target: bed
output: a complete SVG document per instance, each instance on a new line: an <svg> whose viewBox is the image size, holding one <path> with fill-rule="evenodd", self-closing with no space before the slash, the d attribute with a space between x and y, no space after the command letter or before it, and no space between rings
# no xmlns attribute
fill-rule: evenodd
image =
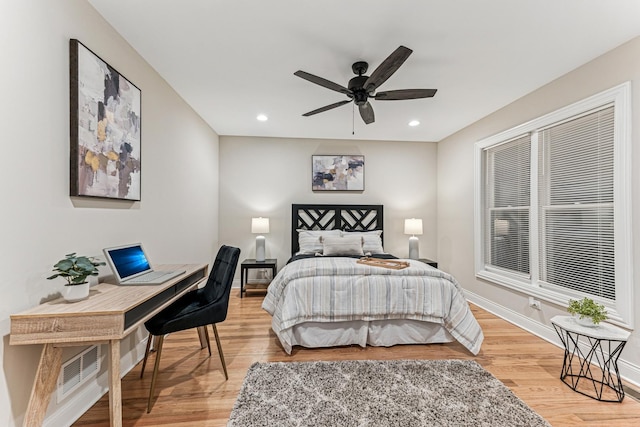
<svg viewBox="0 0 640 427"><path fill-rule="evenodd" d="M272 317L272 327L286 352L290 354L294 345L313 348L352 345L391 346L399 344L445 343L457 340L474 355L478 353L483 339L483 333L471 311L460 286L451 275L416 260L400 259L383 251L383 205L351 205L293 204L292 208L291 237L292 256L283 269L278 272L269 286L262 306ZM393 260L406 263L408 267L388 268L357 262L364 257Z"/></svg>

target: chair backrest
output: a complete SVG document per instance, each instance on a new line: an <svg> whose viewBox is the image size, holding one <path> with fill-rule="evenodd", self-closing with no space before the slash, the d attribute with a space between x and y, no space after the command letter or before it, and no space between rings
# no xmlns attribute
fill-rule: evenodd
<svg viewBox="0 0 640 427"><path fill-rule="evenodd" d="M209 303L218 302L222 302L225 312L224 317L226 317L226 311L232 285L240 254L240 248L223 245L218 252L206 284L204 287L198 290L201 296ZM222 301L226 299L226 302Z"/></svg>

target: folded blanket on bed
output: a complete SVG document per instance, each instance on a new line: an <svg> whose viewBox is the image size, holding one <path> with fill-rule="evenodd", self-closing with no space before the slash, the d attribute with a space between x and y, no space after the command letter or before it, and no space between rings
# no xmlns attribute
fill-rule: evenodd
<svg viewBox="0 0 640 427"><path fill-rule="evenodd" d="M316 257L312 259L301 259L287 264L276 276L270 285L262 307L273 316L272 326L286 351L290 354L291 344L286 342L283 332L298 324L306 322L331 322L361 320L406 319L427 321L441 324L451 335L474 354L478 354L483 338L482 330L471 312L460 286L452 276L420 262L408 260L412 265L408 268L397 270L359 264L352 258L328 257Z"/></svg>

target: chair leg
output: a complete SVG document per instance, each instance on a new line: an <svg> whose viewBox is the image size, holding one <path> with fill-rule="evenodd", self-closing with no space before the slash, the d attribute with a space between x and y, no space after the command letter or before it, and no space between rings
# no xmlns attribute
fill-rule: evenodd
<svg viewBox="0 0 640 427"><path fill-rule="evenodd" d="M209 355L210 358L212 354L211 352L210 339L210 338L208 330L206 326L204 326L203 329L205 337Z"/></svg>
<svg viewBox="0 0 640 427"><path fill-rule="evenodd" d="M212 324L212 326L214 333L217 345L220 358L222 363L223 369L225 375L225 379L228 380L228 375L225 361L220 341L217 329L215 324Z"/></svg>
<svg viewBox="0 0 640 427"><path fill-rule="evenodd" d="M209 335L206 326L201 326L203 327L197 327L198 336L200 341L201 349L205 348L205 346L208 348L209 356L211 356L211 351Z"/></svg>
<svg viewBox="0 0 640 427"><path fill-rule="evenodd" d="M204 339L204 333L202 327L198 327L196 328L198 335L199 340L200 342L201 348L202 350L205 346Z"/></svg>
<svg viewBox="0 0 640 427"><path fill-rule="evenodd" d="M150 413L152 405L152 401L155 390L157 375L159 369L159 365L163 346L164 336L157 337L156 346L157 344L156 357L152 378L150 390L147 407L147 413Z"/></svg>
<svg viewBox="0 0 640 427"><path fill-rule="evenodd" d="M143 377L146 365L150 350L151 344L153 339L153 335L149 334L144 357L142 366L141 371L140 378L142 379Z"/></svg>

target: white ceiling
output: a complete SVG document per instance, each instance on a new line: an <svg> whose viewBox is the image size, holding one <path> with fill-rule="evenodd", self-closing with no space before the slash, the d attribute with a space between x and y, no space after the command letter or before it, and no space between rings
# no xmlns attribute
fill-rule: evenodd
<svg viewBox="0 0 640 427"><path fill-rule="evenodd" d="M640 0L321 0L312 1L296 0L88 0L139 53L219 134L280 137L428 141L440 140L611 49L640 34ZM355 110L355 136L352 136L352 103L308 118L300 114L347 98L343 95L292 75L299 69L345 86L352 76L351 64L359 59L369 62L369 74L401 44L414 51L404 65L380 87L380 91L410 88L437 88L435 98L399 101L372 101L377 122L366 126ZM258 113L269 115L267 123L255 120ZM406 124L416 118L422 125L412 128ZM126 76L127 70L111 63Z"/></svg>

